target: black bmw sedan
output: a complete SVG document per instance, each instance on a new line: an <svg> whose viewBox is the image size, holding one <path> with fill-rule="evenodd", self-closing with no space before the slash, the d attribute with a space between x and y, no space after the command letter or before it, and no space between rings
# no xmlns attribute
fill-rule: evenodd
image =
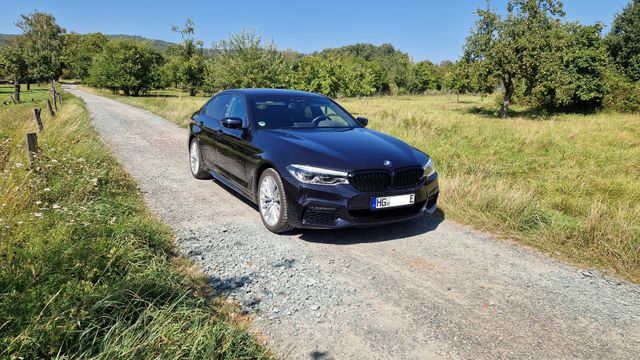
<svg viewBox="0 0 640 360"><path fill-rule="evenodd" d="M435 212L438 195L438 175L429 156L394 137L365 128L368 122L366 118L355 118L334 101L325 96L299 91L267 89L238 89L220 92L214 96L192 117L189 127L189 155L192 174L199 179L214 178L258 205L263 224L271 231L279 233L295 228L336 228L377 225L406 220Z"/></svg>

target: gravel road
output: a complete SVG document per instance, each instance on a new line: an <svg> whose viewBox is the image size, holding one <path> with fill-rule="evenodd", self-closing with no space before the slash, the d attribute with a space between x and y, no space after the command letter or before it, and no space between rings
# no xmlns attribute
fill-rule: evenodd
<svg viewBox="0 0 640 360"><path fill-rule="evenodd" d="M147 111L68 86L66 90L84 99L101 137L138 183L154 213L173 228L178 237L179 250L201 267L215 289L240 303L254 319L253 327L268 339L268 344L280 357L296 359L392 358L396 359L529 358L552 358L631 359L640 357L640 286L619 281L589 270L576 268L506 241L502 241L444 219L446 215L439 211L432 217L380 228L334 231L301 231L285 236L271 234L262 226L257 209L214 181L197 181L190 176L187 155L187 131Z"/></svg>

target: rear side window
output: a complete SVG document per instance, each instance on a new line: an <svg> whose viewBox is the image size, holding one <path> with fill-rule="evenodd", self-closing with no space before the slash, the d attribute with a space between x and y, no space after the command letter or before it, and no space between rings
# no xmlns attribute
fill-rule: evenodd
<svg viewBox="0 0 640 360"><path fill-rule="evenodd" d="M217 96L206 105L205 113L208 117L219 120L224 117L224 116L227 111L228 106L231 95L227 94L222 94Z"/></svg>
<svg viewBox="0 0 640 360"><path fill-rule="evenodd" d="M242 119L244 124L246 124L247 110L247 106L244 97L237 95L233 95L227 110L226 117L236 117Z"/></svg>

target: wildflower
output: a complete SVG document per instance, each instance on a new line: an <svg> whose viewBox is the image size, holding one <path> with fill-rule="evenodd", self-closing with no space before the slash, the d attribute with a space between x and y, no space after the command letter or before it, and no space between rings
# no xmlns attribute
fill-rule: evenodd
<svg viewBox="0 0 640 360"><path fill-rule="evenodd" d="M41 213L37 212L32 214L34 215L34 216L38 218L40 218L44 215Z"/></svg>
<svg viewBox="0 0 640 360"><path fill-rule="evenodd" d="M46 188L45 187L44 192L49 192L52 190L50 188Z"/></svg>
<svg viewBox="0 0 640 360"><path fill-rule="evenodd" d="M60 209L60 205L58 204L53 204L52 207L54 209Z"/></svg>
<svg viewBox="0 0 640 360"><path fill-rule="evenodd" d="M16 163L15 166L16 168L20 168L24 166L23 165L22 163Z"/></svg>

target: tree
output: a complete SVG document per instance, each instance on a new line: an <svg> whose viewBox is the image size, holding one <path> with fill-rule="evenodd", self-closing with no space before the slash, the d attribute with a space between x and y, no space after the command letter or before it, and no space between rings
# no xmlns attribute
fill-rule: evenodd
<svg viewBox="0 0 640 360"><path fill-rule="evenodd" d="M28 15L21 15L21 19L16 24L23 32L21 37L26 61L28 66L29 78L35 81L47 81L56 79L62 74L61 59L61 55L63 47L63 35L66 31L58 25L55 19L52 15L41 12L35 12Z"/></svg>
<svg viewBox="0 0 640 360"><path fill-rule="evenodd" d="M204 83L205 64L202 52L202 42L195 39L195 25L191 19L187 19L184 26L180 28L176 26L172 26L172 31L180 33L183 40L182 44L172 49L172 55L167 70L169 74L173 73L174 79L176 83L188 90L190 96L195 96L197 89L201 88Z"/></svg>
<svg viewBox="0 0 640 360"><path fill-rule="evenodd" d="M607 39L609 52L614 62L631 81L640 81L640 0L632 0L614 20L611 31Z"/></svg>
<svg viewBox="0 0 640 360"><path fill-rule="evenodd" d="M568 23L559 27L550 41L553 51L548 53L543 57L534 86L531 91L529 102L536 106L551 108L569 108L593 110L601 106L606 92L605 77L609 62L605 45L601 36L602 24L586 26L575 23Z"/></svg>
<svg viewBox="0 0 640 360"><path fill-rule="evenodd" d="M18 39L17 39L10 42L10 44L0 49L0 77L6 80L13 82L15 87L14 95L14 99L19 102L20 100L20 83L27 75L27 64L22 50L19 45Z"/></svg>
<svg viewBox="0 0 640 360"><path fill-rule="evenodd" d="M62 51L61 60L63 64L64 78L73 78L86 79L89 75L89 69L95 55L100 53L108 41L108 39L103 33L93 33L85 34L72 33L64 35L64 46Z"/></svg>
<svg viewBox="0 0 640 360"><path fill-rule="evenodd" d="M263 46L260 38L255 32L246 30L232 36L227 40L223 40L213 45L217 54L206 64L205 88L213 92L230 88L244 88L265 87L284 88L289 84L287 80L291 65L277 49L273 43Z"/></svg>
<svg viewBox="0 0 640 360"><path fill-rule="evenodd" d="M161 55L147 44L125 39L116 39L108 42L101 53L95 58L90 69L89 84L114 91L121 91L126 95L132 95L136 96L159 86L159 69L162 64L163 59Z"/></svg>
<svg viewBox="0 0 640 360"><path fill-rule="evenodd" d="M549 42L553 28L560 25L558 17L564 16L562 3L557 0L509 0L507 4L507 14L504 19L495 12L489 9L478 11L479 18L472 33L467 39L465 47L465 57L471 61L483 63L489 71L486 75L498 78L502 84L504 96L500 112L501 117L506 118L515 90L516 84L523 83L525 87L524 93L530 93L535 84L543 58L550 53Z"/></svg>
<svg viewBox="0 0 640 360"><path fill-rule="evenodd" d="M436 90L438 86L438 70L436 65L429 61L422 61L413 65L411 69L412 75L412 80L409 86L409 91L416 93L422 93L429 90Z"/></svg>
<svg viewBox="0 0 640 360"><path fill-rule="evenodd" d="M386 93L393 93L409 91L412 85L412 74L411 70L412 64L411 60L407 54L396 49L390 44L377 45L359 43L338 48L324 50L318 54L329 58L340 59L355 58L363 60L373 65L375 87L377 92Z"/></svg>

